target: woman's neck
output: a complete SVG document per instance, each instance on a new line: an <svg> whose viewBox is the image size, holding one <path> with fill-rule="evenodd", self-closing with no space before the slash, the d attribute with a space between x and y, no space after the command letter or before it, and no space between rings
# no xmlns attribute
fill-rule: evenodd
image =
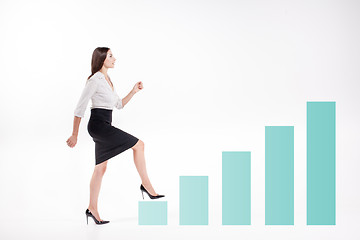
<svg viewBox="0 0 360 240"><path fill-rule="evenodd" d="M100 71L100 72L104 74L104 76L108 77L107 76L107 71L108 69L107 68L103 66Z"/></svg>

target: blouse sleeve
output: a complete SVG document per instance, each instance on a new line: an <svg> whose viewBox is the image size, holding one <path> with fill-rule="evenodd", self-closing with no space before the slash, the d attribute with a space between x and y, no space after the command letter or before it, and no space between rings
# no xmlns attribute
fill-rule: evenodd
<svg viewBox="0 0 360 240"><path fill-rule="evenodd" d="M116 100L115 107L118 109L122 109L123 108L122 101L122 97L121 99L115 91L116 96Z"/></svg>
<svg viewBox="0 0 360 240"><path fill-rule="evenodd" d="M93 96L97 89L98 84L96 80L97 79L89 79L87 81L80 98L76 107L74 113L75 116L83 118L86 109L89 101L92 96Z"/></svg>

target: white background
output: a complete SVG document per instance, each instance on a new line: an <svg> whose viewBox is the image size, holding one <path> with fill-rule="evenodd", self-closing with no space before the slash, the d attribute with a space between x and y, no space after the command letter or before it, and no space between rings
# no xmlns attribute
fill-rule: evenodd
<svg viewBox="0 0 360 240"><path fill-rule="evenodd" d="M327 1L208 1L118 1L2 1L0 3L0 103L0 239L56 239L70 238L83 239L196 239L200 236L207 238L242 239L341 239L345 234L347 239L359 239L360 208L359 173L360 114L359 109L360 45L360 1ZM156 191L165 195L168 202L168 226L137 226L137 203L142 200L139 188L140 180L133 162L131 149L109 160L99 197L100 216L111 223L103 226L96 226L90 218L86 226L85 210L89 202L89 183L95 163L94 143L87 131L91 100L80 125L78 143L75 148L69 148L65 142L72 132L73 112L90 71L91 56L95 47L110 47L116 59L115 68L108 71L120 97L125 97L137 81L143 81L144 86L122 110L113 109L113 125L130 133L144 141L149 176ZM336 101L336 226L306 226L306 101ZM295 222L294 226L265 226L265 165L264 157L265 125L295 126ZM252 210L250 226L221 226L221 151L251 151ZM209 175L209 226L179 226L179 175Z"/></svg>

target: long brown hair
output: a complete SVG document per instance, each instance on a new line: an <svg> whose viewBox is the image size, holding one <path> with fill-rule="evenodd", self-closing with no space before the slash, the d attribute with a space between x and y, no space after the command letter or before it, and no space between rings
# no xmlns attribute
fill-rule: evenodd
<svg viewBox="0 0 360 240"><path fill-rule="evenodd" d="M93 52L92 56L91 67L91 74L88 78L88 79L92 76L98 71L101 70L102 67L107 55L107 53L110 48L106 47L97 47Z"/></svg>

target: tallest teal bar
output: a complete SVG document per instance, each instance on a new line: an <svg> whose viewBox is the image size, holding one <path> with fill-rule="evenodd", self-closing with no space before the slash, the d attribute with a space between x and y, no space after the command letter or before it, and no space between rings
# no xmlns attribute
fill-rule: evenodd
<svg viewBox="0 0 360 240"><path fill-rule="evenodd" d="M335 225L335 156L335 102L307 102L307 225Z"/></svg>

